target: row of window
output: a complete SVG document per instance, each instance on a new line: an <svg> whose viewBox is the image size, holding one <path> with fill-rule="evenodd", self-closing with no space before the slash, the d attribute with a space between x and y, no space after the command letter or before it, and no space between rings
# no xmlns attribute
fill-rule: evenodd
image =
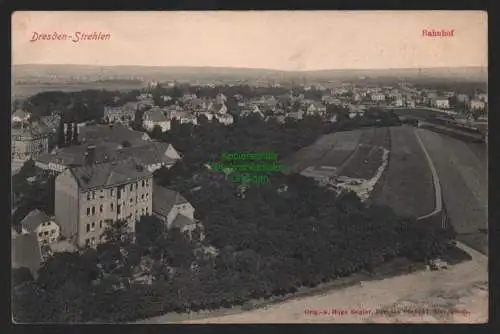
<svg viewBox="0 0 500 334"><path fill-rule="evenodd" d="M94 206L87 208L87 216L95 215L96 213L96 207ZM143 201L149 199L149 193L144 194L141 195L141 201ZM110 211L113 212L114 210L114 204L112 203L110 203ZM99 205L99 212L102 213L103 213L103 204ZM120 214L121 210L121 205L118 205L117 209L117 213ZM134 203L134 198L130 198L130 203Z"/></svg>
<svg viewBox="0 0 500 334"><path fill-rule="evenodd" d="M96 226L96 222L94 222L86 224L86 231L87 233L92 231L93 233L95 230ZM102 229L103 227L103 220L100 220L99 223L99 229Z"/></svg>
<svg viewBox="0 0 500 334"><path fill-rule="evenodd" d="M138 189L140 184L142 188L149 186L149 180L142 180L140 183L136 184L135 189ZM96 198L96 191L89 191L86 196L88 200L92 200ZM119 190L125 189L122 186L120 189L119 187L117 194L118 198L121 198L122 193L123 192ZM104 189L100 189L100 198L105 198ZM114 196L115 190L116 189L112 188L111 187L109 195L112 197ZM132 191L134 190L134 184L130 184L129 186L129 190Z"/></svg>
<svg viewBox="0 0 500 334"><path fill-rule="evenodd" d="M87 223L86 226L86 233L93 232L96 230L97 223L95 222L91 222L93 223ZM149 208L147 207L145 208L141 208L141 215L149 215ZM103 220L100 220L99 223L99 229L102 230L103 228ZM118 205L118 210L117 215L121 214L121 205ZM126 218L128 219L130 219L132 218L132 214L128 214L130 215ZM138 211L136 209L135 214L136 217L138 215ZM54 232L55 234L55 230L53 230Z"/></svg>
<svg viewBox="0 0 500 334"><path fill-rule="evenodd" d="M55 235L56 231L55 229L52 229L49 235L49 231L39 232L38 235L40 237L45 237L50 235L51 236Z"/></svg>
<svg viewBox="0 0 500 334"><path fill-rule="evenodd" d="M40 242L44 245L47 245L48 243L52 243L56 241L57 239L54 237L49 238L51 239L44 239Z"/></svg>

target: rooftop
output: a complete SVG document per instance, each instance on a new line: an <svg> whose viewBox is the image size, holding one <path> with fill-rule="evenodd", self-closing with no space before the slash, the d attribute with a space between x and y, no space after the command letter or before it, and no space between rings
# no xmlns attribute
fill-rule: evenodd
<svg viewBox="0 0 500 334"><path fill-rule="evenodd" d="M181 214L178 214L174 220L171 225L171 228L177 228L181 230L187 226L195 224L194 221L187 217Z"/></svg>
<svg viewBox="0 0 500 334"><path fill-rule="evenodd" d="M73 175L79 184L80 188L87 189L110 186L133 182L137 181L152 174L145 168L138 164L131 158L123 161L118 161L93 165L88 165L70 168L70 170Z"/></svg>
<svg viewBox="0 0 500 334"><path fill-rule="evenodd" d="M122 142L127 141L133 145L142 145L150 139L143 132L135 131L121 124L107 125L98 124L96 125L84 126L79 129L79 141L97 145L104 143L114 143L120 145Z"/></svg>
<svg viewBox="0 0 500 334"><path fill-rule="evenodd" d="M144 112L143 119L145 119L154 122L163 122L168 121L168 117L166 115L164 110L159 108L154 108L152 109Z"/></svg>
<svg viewBox="0 0 500 334"><path fill-rule="evenodd" d="M36 122L36 123L27 124L21 128L22 127L12 127L11 132L12 135L21 135L27 137L35 136L40 135L47 135L52 133L52 130L47 126L45 124Z"/></svg>
<svg viewBox="0 0 500 334"><path fill-rule="evenodd" d="M27 112L21 109L18 109L12 114L12 118L27 119L30 117L30 114Z"/></svg>
<svg viewBox="0 0 500 334"><path fill-rule="evenodd" d="M99 163L125 160L131 158L137 162L146 165L156 164L161 162L169 164L173 163L177 160L170 158L164 154L171 144L162 142L157 142L149 141L140 146L120 147L119 145L111 143L102 143L94 148L94 162ZM58 163L68 166L80 166L85 164L85 155L88 145L78 145L62 148L52 153L45 153L40 155L37 160L47 164L51 162Z"/></svg>
<svg viewBox="0 0 500 334"><path fill-rule="evenodd" d="M29 232L34 232L38 226L42 223L50 220L50 217L44 212L38 209L35 209L27 214L23 219L21 222L22 227L28 231Z"/></svg>
<svg viewBox="0 0 500 334"><path fill-rule="evenodd" d="M179 193L170 189L154 184L153 187L153 211L165 216L169 214L174 206L174 205L178 205L188 203L188 201Z"/></svg>

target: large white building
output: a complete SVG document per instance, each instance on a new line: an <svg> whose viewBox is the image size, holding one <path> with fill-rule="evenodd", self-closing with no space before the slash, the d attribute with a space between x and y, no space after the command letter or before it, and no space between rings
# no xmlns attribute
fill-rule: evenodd
<svg viewBox="0 0 500 334"><path fill-rule="evenodd" d="M486 103L484 101L480 100L474 100L470 101L470 109L473 110L481 110L485 109L486 105Z"/></svg>
<svg viewBox="0 0 500 334"><path fill-rule="evenodd" d="M448 109L450 108L449 99L447 98L437 98L432 101L432 106L436 108L443 109Z"/></svg>
<svg viewBox="0 0 500 334"><path fill-rule="evenodd" d="M159 126L163 132L169 131L171 128L171 122L170 118L165 111L159 108L153 108L153 109L145 111L142 122L144 128L148 131L152 131L155 126Z"/></svg>

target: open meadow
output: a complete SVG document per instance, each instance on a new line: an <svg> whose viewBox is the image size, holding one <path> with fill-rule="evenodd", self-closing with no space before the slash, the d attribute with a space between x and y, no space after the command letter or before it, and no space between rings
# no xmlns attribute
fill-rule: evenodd
<svg viewBox="0 0 500 334"><path fill-rule="evenodd" d="M369 179L374 175L383 162L384 149L390 149L390 136L389 129L384 127L385 128L374 128L364 129L360 139L358 148L352 156L342 167L339 172L340 175L352 178Z"/></svg>
<svg viewBox="0 0 500 334"><path fill-rule="evenodd" d="M431 172L425 155L420 145L414 132L414 128L409 126L390 127L391 145L388 168L382 177L374 192L373 197L374 203L388 206L392 208L399 214L416 218L428 214L434 210L435 201L433 181Z"/></svg>
<svg viewBox="0 0 500 334"><path fill-rule="evenodd" d="M298 173L310 166L319 166L323 165L336 167L343 163L355 150L358 145L362 132L361 130L338 132L324 135L318 139L315 143L300 150L284 160L283 163L288 166L291 172Z"/></svg>
<svg viewBox="0 0 500 334"><path fill-rule="evenodd" d="M451 223L458 235L458 239L487 255L488 250L487 235L482 232L488 228L488 187L486 145L467 143L448 136L422 129L416 129L434 163L439 176L445 204Z"/></svg>

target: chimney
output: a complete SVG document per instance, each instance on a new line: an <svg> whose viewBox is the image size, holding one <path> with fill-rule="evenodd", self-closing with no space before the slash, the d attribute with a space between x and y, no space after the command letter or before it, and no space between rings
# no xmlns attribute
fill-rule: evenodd
<svg viewBox="0 0 500 334"><path fill-rule="evenodd" d="M93 165L95 162L95 150L96 146L94 145L89 145L85 153L85 164L88 165Z"/></svg>

